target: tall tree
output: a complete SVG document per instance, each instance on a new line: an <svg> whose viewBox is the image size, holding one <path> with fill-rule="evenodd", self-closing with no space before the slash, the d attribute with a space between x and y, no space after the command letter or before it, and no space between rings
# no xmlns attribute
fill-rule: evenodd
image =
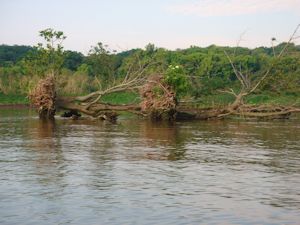
<svg viewBox="0 0 300 225"><path fill-rule="evenodd" d="M39 43L35 46L33 51L30 52L24 60L23 63L28 72L34 75L46 76L49 73L55 76L59 74L63 66L64 60L64 52L63 48L62 43L66 38L62 31L56 31L50 28L40 31L40 36L44 39L44 43Z"/></svg>

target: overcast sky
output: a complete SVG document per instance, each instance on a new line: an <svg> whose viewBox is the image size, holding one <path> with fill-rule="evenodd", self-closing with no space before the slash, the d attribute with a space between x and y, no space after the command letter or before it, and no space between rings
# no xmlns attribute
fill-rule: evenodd
<svg viewBox="0 0 300 225"><path fill-rule="evenodd" d="M64 32L67 37L64 43L66 49L80 51L86 54L92 45L101 42L108 44L111 48L119 51L139 47L143 47L148 43L153 43L157 46L171 49L186 48L192 45L205 46L213 44L234 46L239 38L240 34L246 32L240 45L249 47L270 46L270 38L275 37L280 41L285 41L300 22L300 0L50 0L0 0L0 44L13 44L34 45L41 40L38 36L38 31L51 27Z"/></svg>

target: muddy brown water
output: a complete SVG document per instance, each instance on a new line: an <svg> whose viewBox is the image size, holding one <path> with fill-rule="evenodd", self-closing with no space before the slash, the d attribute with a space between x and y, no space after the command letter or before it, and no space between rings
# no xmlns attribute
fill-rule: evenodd
<svg viewBox="0 0 300 225"><path fill-rule="evenodd" d="M0 109L0 224L299 224L300 218L300 117L295 117L285 121L200 121L169 123L150 123L132 116L121 116L117 124L112 124L96 121L81 120L75 121L58 118L53 122L40 121L36 114L28 109Z"/></svg>

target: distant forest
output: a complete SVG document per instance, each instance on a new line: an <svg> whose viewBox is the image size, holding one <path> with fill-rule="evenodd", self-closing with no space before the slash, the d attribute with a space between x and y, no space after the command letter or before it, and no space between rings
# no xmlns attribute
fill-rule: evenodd
<svg viewBox="0 0 300 225"><path fill-rule="evenodd" d="M125 76L131 66L140 62L148 62L154 64L147 69L149 76L153 74L173 74L172 82L176 83L177 90L182 98L186 97L196 99L200 97L217 94L217 90L223 90L227 88L239 88L239 84L228 59L224 53L225 50L232 58L236 66L247 75L254 78L264 72L273 61L273 56L279 54L286 43L281 43L273 47L261 47L253 49L241 47L222 47L214 45L205 48L195 46L185 49L169 50L149 44L143 49L134 49L118 53L102 43L97 43L86 56L79 52L71 51L62 51L63 58L57 69L59 70L59 93L65 95L78 95L88 93L119 79ZM15 94L26 95L39 79L47 73L48 68L47 63L41 59L38 47L0 45L0 94ZM256 93L267 93L273 95L285 94L290 95L299 95L300 89L300 46L290 43L284 57L277 60L269 76L257 90Z"/></svg>

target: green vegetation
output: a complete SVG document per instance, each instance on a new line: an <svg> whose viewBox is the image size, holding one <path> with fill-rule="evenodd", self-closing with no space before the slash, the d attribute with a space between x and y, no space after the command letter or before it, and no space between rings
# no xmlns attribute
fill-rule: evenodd
<svg viewBox="0 0 300 225"><path fill-rule="evenodd" d="M237 93L241 90L241 85L225 53L229 55L237 69L242 71L251 87L273 63L270 74L253 93L246 97L246 102L252 104L293 104L300 105L300 47L289 42L285 55L277 59L273 56L279 54L287 43L282 43L272 48L262 47L254 49L243 48L223 47L213 45L205 48L193 46L187 49L180 49L173 51L156 47L152 44L148 44L144 49L136 49L118 53L100 42L95 45L86 56L80 53L72 51L63 51L62 42L66 38L62 32L47 29L39 33L45 39L45 43L39 43L36 47L22 46L14 46L0 45L0 104L28 103L26 97L40 78L50 73L55 74L59 94L65 96L73 96L87 94L100 89L104 89L123 79L128 71L133 71L141 65L149 64L145 72L149 76L159 74L164 75L164 80L177 92L177 97L184 101L191 101L200 106L225 105L233 101L234 97L228 94L220 92L232 89ZM103 97L103 101L117 104L135 102L139 100L137 93L127 92L123 93L116 93Z"/></svg>
<svg viewBox="0 0 300 225"><path fill-rule="evenodd" d="M0 66L2 67L12 65L16 63L21 59L25 57L25 56L29 51L33 49L32 47L28 46L18 46L16 45L12 46L4 45L0 45Z"/></svg>
<svg viewBox="0 0 300 225"><path fill-rule="evenodd" d="M102 100L102 101L106 103L117 104L123 104L138 103L140 100L140 98L138 94L133 92L121 92L119 93L112 93L104 96Z"/></svg>
<svg viewBox="0 0 300 225"><path fill-rule="evenodd" d="M300 95L277 95L273 96L268 94L259 94L257 95L251 95L246 98L246 103L257 105L260 104L266 104L275 105L290 106L288 105L300 106ZM234 97L228 94L217 94L215 95L208 95L198 99L194 101L192 105L196 107L202 108L214 106L222 106L227 105L233 101ZM114 104L126 104L137 103L141 100L138 94L133 92L124 92L122 93L112 93L103 97L103 102ZM26 95L11 95L13 94L6 95L0 92L0 105L11 104L29 104L29 101Z"/></svg>
<svg viewBox="0 0 300 225"><path fill-rule="evenodd" d="M289 106L294 105L292 106L299 107L300 105L300 95L288 95L284 94L280 95L274 95L266 93L261 93L263 94L253 94L246 97L245 102L246 104L257 105L263 104L268 105L272 105ZM215 95L208 95L198 99L192 103L193 108L194 107L202 108L211 107L221 107L229 104L233 102L235 98L234 97L233 95L225 94L217 94Z"/></svg>
<svg viewBox="0 0 300 225"><path fill-rule="evenodd" d="M10 94L11 95L5 95L2 93L0 93L0 105L13 104L29 104L28 98L25 96L18 95L14 95Z"/></svg>

